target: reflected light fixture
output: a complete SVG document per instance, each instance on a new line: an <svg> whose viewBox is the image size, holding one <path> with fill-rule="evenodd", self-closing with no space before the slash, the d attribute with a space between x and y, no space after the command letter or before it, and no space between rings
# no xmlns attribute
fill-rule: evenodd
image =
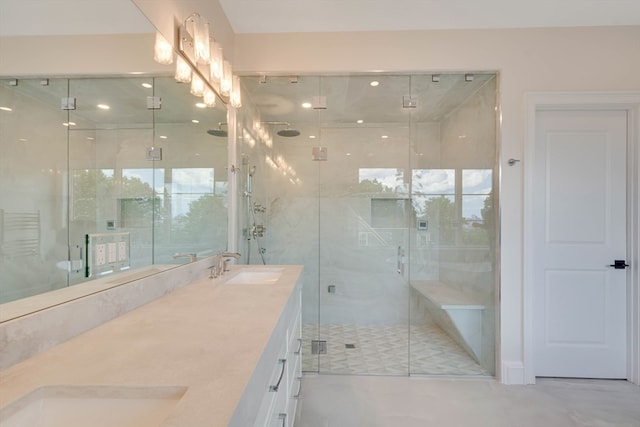
<svg viewBox="0 0 640 427"><path fill-rule="evenodd" d="M211 89L207 87L204 92L203 101L206 106L207 107L211 108L215 107L216 103L216 95Z"/></svg>
<svg viewBox="0 0 640 427"><path fill-rule="evenodd" d="M223 96L230 96L231 88L233 83L231 65L226 59L223 63L223 70L221 79L220 84L220 91Z"/></svg>
<svg viewBox="0 0 640 427"><path fill-rule="evenodd" d="M156 32L155 42L154 49L154 60L159 63L167 65L173 63L173 48L171 44L158 32Z"/></svg>
<svg viewBox="0 0 640 427"><path fill-rule="evenodd" d="M205 87L205 85L202 79L196 74L193 74L191 82L190 93L195 96L200 97L204 95Z"/></svg>
<svg viewBox="0 0 640 427"><path fill-rule="evenodd" d="M232 84L230 94L230 101L231 105L235 108L240 108L242 105L241 99L241 95L240 78L237 76L232 76Z"/></svg>
<svg viewBox="0 0 640 427"><path fill-rule="evenodd" d="M191 82L192 72L191 68L184 58L178 55L176 63L175 80L179 82L186 83Z"/></svg>

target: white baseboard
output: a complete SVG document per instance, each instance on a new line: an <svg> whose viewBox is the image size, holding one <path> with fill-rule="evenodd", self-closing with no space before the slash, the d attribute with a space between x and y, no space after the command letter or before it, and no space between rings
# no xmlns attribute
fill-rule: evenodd
<svg viewBox="0 0 640 427"><path fill-rule="evenodd" d="M521 385L526 384L525 380L524 369L524 364L520 361L502 361L501 378L501 383L511 385Z"/></svg>

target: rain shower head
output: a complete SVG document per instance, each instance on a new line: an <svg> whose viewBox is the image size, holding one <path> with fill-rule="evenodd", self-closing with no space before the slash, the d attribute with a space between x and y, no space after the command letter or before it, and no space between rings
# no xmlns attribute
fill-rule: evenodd
<svg viewBox="0 0 640 427"><path fill-rule="evenodd" d="M281 130L277 132L278 135L284 137L296 137L300 135L300 133L298 130L292 129L286 128L288 129Z"/></svg>
<svg viewBox="0 0 640 427"><path fill-rule="evenodd" d="M284 137L296 137L300 135L300 131L293 129L290 128L291 124L289 122L279 121L263 121L262 124L275 125L285 125L287 129L283 129L277 132L277 135Z"/></svg>
<svg viewBox="0 0 640 427"><path fill-rule="evenodd" d="M220 122L217 129L211 129L207 130L207 133L214 136L219 137L227 137L228 135L228 131L224 129L222 129L222 126L227 126L227 123Z"/></svg>

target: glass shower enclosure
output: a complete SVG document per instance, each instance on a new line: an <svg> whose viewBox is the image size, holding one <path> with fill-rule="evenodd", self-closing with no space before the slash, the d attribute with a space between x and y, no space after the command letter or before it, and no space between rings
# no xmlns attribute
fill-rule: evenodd
<svg viewBox="0 0 640 427"><path fill-rule="evenodd" d="M268 264L304 264L303 293L303 370L329 374L452 375L491 376L495 374L498 186L496 130L497 126L497 77L494 73L436 75L378 75L279 77L244 77L243 82L248 108L240 113L238 127L244 172L252 171L252 204L258 199L261 209L257 217L264 230L259 251ZM243 217L247 251L259 250L251 231L256 224L255 209L252 216ZM280 125L299 131L300 135L279 134ZM256 123L261 123L262 137L256 130ZM254 255L249 261L258 263L262 260Z"/></svg>

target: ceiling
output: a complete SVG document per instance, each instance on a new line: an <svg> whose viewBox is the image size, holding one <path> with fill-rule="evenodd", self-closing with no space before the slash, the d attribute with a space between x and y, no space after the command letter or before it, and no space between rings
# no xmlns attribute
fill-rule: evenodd
<svg viewBox="0 0 640 427"><path fill-rule="evenodd" d="M439 29L509 28L574 26L640 25L640 0L219 0L235 33L264 33L419 30ZM0 36L80 34L103 34L153 32L153 28L131 0L0 0Z"/></svg>
<svg viewBox="0 0 640 427"><path fill-rule="evenodd" d="M517 28L640 25L640 0L634 0L219 0L235 33L331 32L336 31L377 31L453 29Z"/></svg>

